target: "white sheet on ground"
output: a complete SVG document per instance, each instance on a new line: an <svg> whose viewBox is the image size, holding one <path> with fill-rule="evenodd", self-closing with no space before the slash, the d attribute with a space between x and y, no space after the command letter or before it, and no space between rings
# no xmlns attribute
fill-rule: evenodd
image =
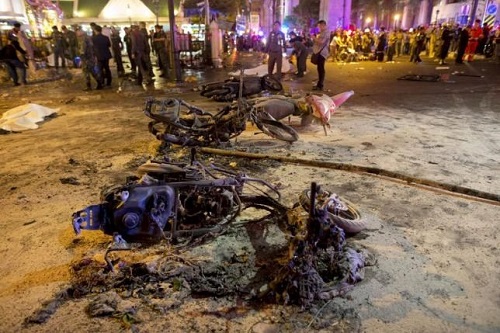
<svg viewBox="0 0 500 333"><path fill-rule="evenodd" d="M6 131L13 132L17 132L24 131L30 129L35 129L40 127L36 124L44 120L44 118L58 112L60 109L53 109L42 106L37 104L29 103L16 107L5 112L0 119L0 128Z"/></svg>

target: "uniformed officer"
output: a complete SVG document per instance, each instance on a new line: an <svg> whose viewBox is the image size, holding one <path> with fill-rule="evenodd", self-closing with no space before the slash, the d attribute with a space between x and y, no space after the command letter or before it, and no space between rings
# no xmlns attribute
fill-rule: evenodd
<svg viewBox="0 0 500 333"><path fill-rule="evenodd" d="M282 68L283 52L286 52L286 42L284 33L281 30L281 25L279 21L275 21L273 25L273 29L269 34L266 46L266 52L269 56L268 61L268 74L271 75L273 74L274 67L276 63L277 70L276 79L281 80L282 73L281 72Z"/></svg>

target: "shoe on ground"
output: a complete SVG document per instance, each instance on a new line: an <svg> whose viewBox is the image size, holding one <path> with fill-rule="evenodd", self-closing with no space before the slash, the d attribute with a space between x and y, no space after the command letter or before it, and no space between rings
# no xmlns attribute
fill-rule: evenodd
<svg viewBox="0 0 500 333"><path fill-rule="evenodd" d="M16 83L15 81L14 86L20 86L21 84L17 82Z"/></svg>
<svg viewBox="0 0 500 333"><path fill-rule="evenodd" d="M311 89L314 91L321 91L324 89L321 87L315 86Z"/></svg>
<svg viewBox="0 0 500 333"><path fill-rule="evenodd" d="M103 88L103 86L102 85L98 85L95 89L96 90L102 90Z"/></svg>
<svg viewBox="0 0 500 333"><path fill-rule="evenodd" d="M92 91L92 88L90 87L86 87L86 88L82 90L84 91Z"/></svg>

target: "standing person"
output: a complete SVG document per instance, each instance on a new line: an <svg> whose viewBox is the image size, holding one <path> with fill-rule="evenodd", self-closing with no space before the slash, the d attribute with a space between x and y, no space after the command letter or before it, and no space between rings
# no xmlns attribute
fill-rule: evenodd
<svg viewBox="0 0 500 333"><path fill-rule="evenodd" d="M17 49L12 40L8 40L8 44L0 50L0 60L6 64L7 70L13 81L15 87L20 85L17 70L18 68L21 72L21 80L23 84L27 84L26 77L26 66L24 61L20 60L18 56L18 52L23 55L27 53L20 47Z"/></svg>
<svg viewBox="0 0 500 333"><path fill-rule="evenodd" d="M96 91L102 89L102 80L98 75L98 71L96 71L96 60L95 56L94 49L91 37L86 34L81 28L76 28L76 35L78 48L77 49L77 53L80 58L82 71L85 79L86 87L83 91L88 91L92 90L91 79L91 75L97 83Z"/></svg>
<svg viewBox="0 0 500 333"><path fill-rule="evenodd" d="M330 41L330 35L328 31L327 25L325 20L321 20L317 22L317 27L319 28L319 32L314 40L313 49L313 53L318 55L317 69L318 73L318 80L316 84L312 89L320 91L323 90L325 77L325 62L329 55L329 50L328 45Z"/></svg>
<svg viewBox="0 0 500 333"><path fill-rule="evenodd" d="M294 49L291 55L295 55L297 60L297 72L296 74L298 78L303 77L306 70L307 56L308 54L307 47L304 45L302 37L298 36L293 32L289 34L291 35L290 43Z"/></svg>
<svg viewBox="0 0 500 333"><path fill-rule="evenodd" d="M474 57L474 55L478 46L479 40L483 32L480 26L480 20L476 19L473 26L470 29L469 34L469 38L466 50L467 58L467 62L472 62Z"/></svg>
<svg viewBox="0 0 500 333"><path fill-rule="evenodd" d="M24 62L24 57L25 51L21 46L20 41L22 32L21 29L21 24L17 22L13 24L13 29L10 30L7 35L7 38L13 46L19 53L20 51L20 57L22 56L23 59L18 59L23 62Z"/></svg>
<svg viewBox="0 0 500 333"><path fill-rule="evenodd" d="M404 34L402 30L403 29L398 29L395 34L395 39L396 39L395 43L395 47L396 57L400 57L403 52L403 48Z"/></svg>
<svg viewBox="0 0 500 333"><path fill-rule="evenodd" d="M378 62L383 62L386 46L387 48L387 35L385 31L385 27L381 27L380 29L380 33L378 37L378 41L376 49L376 57Z"/></svg>
<svg viewBox="0 0 500 333"><path fill-rule="evenodd" d="M100 77L102 77L102 85L111 86L112 78L111 72L109 66L109 61L112 57L110 50L111 44L110 39L102 34L102 27L98 25L94 29L95 34L92 38L96 60L98 65Z"/></svg>
<svg viewBox="0 0 500 333"><path fill-rule="evenodd" d="M455 64L463 64L463 60L466 48L467 48L469 37L469 27L465 28L459 29L459 34L457 50L455 62L457 63Z"/></svg>
<svg viewBox="0 0 500 333"><path fill-rule="evenodd" d="M125 43L126 50L130 63L131 70L134 75L136 74L136 64L135 60L132 55L132 44L131 33L131 29L127 27L124 28L125 35L123 39Z"/></svg>
<svg viewBox="0 0 500 333"><path fill-rule="evenodd" d="M476 50L476 54L480 54L484 55L484 49L487 42L488 41L491 30L487 23L484 23L482 29L482 33L479 38L478 42L478 46Z"/></svg>
<svg viewBox="0 0 500 333"><path fill-rule="evenodd" d="M157 56L159 60L159 66L162 73L159 77L167 77L168 75L169 62L168 59L166 45L166 34L163 30L163 26L159 25L155 25L155 31L153 35L153 47Z"/></svg>
<svg viewBox="0 0 500 333"><path fill-rule="evenodd" d="M74 67L77 67L76 57L77 53L77 48L78 48L76 35L74 31L70 30L64 25L61 28L63 36L64 36L65 44L67 46L67 50Z"/></svg>
<svg viewBox="0 0 500 333"><path fill-rule="evenodd" d="M332 58L332 62L336 62L337 60L337 53L338 47L337 43L338 39L338 35L337 31L336 31L331 34L331 40L329 45L330 49L330 53Z"/></svg>
<svg viewBox="0 0 500 333"><path fill-rule="evenodd" d="M416 33L415 40L415 47L413 57L413 62L417 63L421 63L422 61L420 57L421 52L422 52L425 47L426 39L425 27L422 26L421 25Z"/></svg>
<svg viewBox="0 0 500 333"><path fill-rule="evenodd" d="M132 25L131 40L131 48L132 56L138 68L138 73L136 83L141 86L144 80L148 85L151 81L147 64L145 59L148 45L147 39L144 35L139 29L139 25Z"/></svg>
<svg viewBox="0 0 500 333"><path fill-rule="evenodd" d="M389 33L387 45L387 62L391 63L395 62L393 60L393 58L396 53L397 38L395 32L390 32L392 33Z"/></svg>
<svg viewBox="0 0 500 333"><path fill-rule="evenodd" d="M118 77L122 77L125 73L124 67L123 65L122 56L123 44L117 28L113 27L112 26L111 30L111 34L110 38L113 57L117 67L117 73Z"/></svg>
<svg viewBox="0 0 500 333"><path fill-rule="evenodd" d="M139 23L139 30L140 32L143 36L145 40L146 44L145 43L144 59L145 65L148 71L151 78L154 76L151 59L151 55L150 36L148 31L146 28L146 23L142 21L142 22Z"/></svg>
<svg viewBox="0 0 500 333"><path fill-rule="evenodd" d="M52 33L50 37L46 38L52 41L52 44L51 44L53 52L55 69L58 70L59 66L59 59L61 59L62 63L62 68L66 67L65 53L66 45L65 39L62 33L59 31L57 26L53 26L52 29Z"/></svg>
<svg viewBox="0 0 500 333"><path fill-rule="evenodd" d="M281 72L282 68L282 64L283 52L286 51L285 47L285 36L281 29L281 25L279 21L275 21L273 25L273 29L270 33L268 37L266 48L266 53L269 55L268 60L268 74L271 75L273 74L275 63L277 68L277 73L276 78L280 81L282 74Z"/></svg>
<svg viewBox="0 0 500 333"><path fill-rule="evenodd" d="M439 55L439 64L442 65L446 64L446 59L448 55L449 50L453 36L447 24L444 24L443 27L440 38L442 43Z"/></svg>

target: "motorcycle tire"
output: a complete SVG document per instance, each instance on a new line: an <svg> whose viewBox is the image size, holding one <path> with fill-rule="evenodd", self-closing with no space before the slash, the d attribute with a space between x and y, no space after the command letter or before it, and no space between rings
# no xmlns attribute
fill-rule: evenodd
<svg viewBox="0 0 500 333"><path fill-rule="evenodd" d="M273 77L268 74L267 74L262 77L261 82L262 86L265 90L276 91L282 91L283 87L280 81Z"/></svg>
<svg viewBox="0 0 500 333"><path fill-rule="evenodd" d="M216 89L209 91L207 91L202 94L204 97L211 98L217 96L223 96L228 95L231 91L230 89L226 88L219 88L221 89Z"/></svg>
<svg viewBox="0 0 500 333"><path fill-rule="evenodd" d="M282 123L278 121L274 120L260 118L256 123L256 126L264 133L274 138L287 142L294 142L298 140L299 136L297 132L293 128Z"/></svg>
<svg viewBox="0 0 500 333"><path fill-rule="evenodd" d="M328 212L332 220L339 228L343 229L346 234L356 234L367 228L366 223L362 218L360 213L356 207L352 203L347 200L343 198L339 198L343 205L347 209L336 212L329 209ZM299 199L299 203L305 210L309 211L310 203L310 190L305 190L300 194Z"/></svg>

